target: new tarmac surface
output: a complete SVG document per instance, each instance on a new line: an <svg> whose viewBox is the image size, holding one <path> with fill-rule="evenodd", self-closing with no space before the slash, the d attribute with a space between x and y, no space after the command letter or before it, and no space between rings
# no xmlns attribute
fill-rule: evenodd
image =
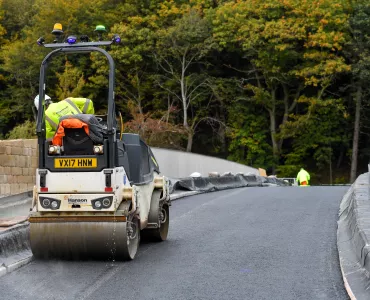
<svg viewBox="0 0 370 300"><path fill-rule="evenodd" d="M91 300L120 299L154 299L158 300L203 299L303 299L348 299L343 283L340 271L336 246L336 233L339 204L348 187L271 187L267 188L243 188L194 196L174 201L171 210L170 238L165 242L142 244L135 260L130 262L98 261L44 261L36 260L18 270L0 278L0 299L8 300L15 299L87 299Z"/></svg>

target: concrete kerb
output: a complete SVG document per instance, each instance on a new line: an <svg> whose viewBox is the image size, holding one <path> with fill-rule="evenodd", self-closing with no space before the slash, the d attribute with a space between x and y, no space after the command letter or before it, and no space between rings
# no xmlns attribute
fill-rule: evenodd
<svg viewBox="0 0 370 300"><path fill-rule="evenodd" d="M182 192L177 192L170 195L170 200L173 201L183 198L199 194L205 193L206 192L198 191L186 191Z"/></svg>
<svg viewBox="0 0 370 300"><path fill-rule="evenodd" d="M32 191L28 191L26 192L10 196L0 197L0 209L1 209L18 205L21 205L28 201L30 201L30 198L32 198Z"/></svg>
<svg viewBox="0 0 370 300"><path fill-rule="evenodd" d="M32 260L32 254L30 249L29 236L29 222L24 222L20 224L17 224L2 231L0 231L0 276L4 275L13 271L28 263Z"/></svg>
<svg viewBox="0 0 370 300"><path fill-rule="evenodd" d="M12 271L16 270L29 263L33 260L33 258L32 253L27 257L11 264L7 266L0 266L0 277L12 272Z"/></svg>
<svg viewBox="0 0 370 300"><path fill-rule="evenodd" d="M368 255L370 251L370 204L369 181L369 172L359 176L354 184L350 188L344 196L340 205L337 235L337 245L341 270L345 287L350 298L359 300L366 299L370 299L370 255Z"/></svg>

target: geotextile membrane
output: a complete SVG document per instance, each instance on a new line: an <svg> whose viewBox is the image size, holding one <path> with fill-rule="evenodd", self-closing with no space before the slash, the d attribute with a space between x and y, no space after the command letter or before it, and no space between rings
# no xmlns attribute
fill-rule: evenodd
<svg viewBox="0 0 370 300"><path fill-rule="evenodd" d="M247 187L266 186L273 185L286 186L290 185L290 184L280 179L272 177L265 177L254 175L243 175L239 174L237 175L228 175L217 177L194 177L184 178L173 182L173 190L197 191L208 192L234 188Z"/></svg>
<svg viewBox="0 0 370 300"><path fill-rule="evenodd" d="M342 273L346 288L348 293L352 299L370 299L370 209L369 178L369 172L359 176L355 182L347 192L343 198L340 206L337 236L337 243Z"/></svg>

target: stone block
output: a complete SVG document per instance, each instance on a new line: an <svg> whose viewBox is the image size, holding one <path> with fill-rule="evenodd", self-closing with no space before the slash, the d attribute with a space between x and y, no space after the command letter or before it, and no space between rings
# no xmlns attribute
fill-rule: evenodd
<svg viewBox="0 0 370 300"><path fill-rule="evenodd" d="M12 175L13 178L12 183L15 184L19 184L20 182L20 176L18 175Z"/></svg>
<svg viewBox="0 0 370 300"><path fill-rule="evenodd" d="M22 176L17 175L13 175L13 182L14 184L18 184L21 183L22 177L21 179Z"/></svg>
<svg viewBox="0 0 370 300"><path fill-rule="evenodd" d="M30 168L31 166L32 161L31 157L26 157L25 166L26 168Z"/></svg>
<svg viewBox="0 0 370 300"><path fill-rule="evenodd" d="M1 142L0 140L1 144L1 145L8 146L12 145L11 144L10 142L9 144L9 140L2 140Z"/></svg>
<svg viewBox="0 0 370 300"><path fill-rule="evenodd" d="M12 195L20 193L20 189L19 184L12 184L10 188L10 191Z"/></svg>
<svg viewBox="0 0 370 300"><path fill-rule="evenodd" d="M1 144L0 145L0 154L5 154L6 152L6 146Z"/></svg>
<svg viewBox="0 0 370 300"><path fill-rule="evenodd" d="M17 166L16 167L12 167L12 175L22 175L22 168L21 168Z"/></svg>
<svg viewBox="0 0 370 300"><path fill-rule="evenodd" d="M0 167L0 175L4 175L5 173L5 167L1 166Z"/></svg>
<svg viewBox="0 0 370 300"><path fill-rule="evenodd" d="M23 183L27 183L26 180L27 180L26 176L20 175L18 176L16 176L16 183L23 184Z"/></svg>
<svg viewBox="0 0 370 300"><path fill-rule="evenodd" d="M9 167L5 167L4 165L3 170L3 174L6 175L10 173L11 168Z"/></svg>
<svg viewBox="0 0 370 300"><path fill-rule="evenodd" d="M11 154L16 155L22 155L23 149L24 148L18 147L13 147L11 150Z"/></svg>
<svg viewBox="0 0 370 300"><path fill-rule="evenodd" d="M36 157L37 155L37 150L35 149L31 149L31 155L32 157Z"/></svg>
<svg viewBox="0 0 370 300"><path fill-rule="evenodd" d="M16 183L16 176L12 175L6 175L7 177L7 183L11 184Z"/></svg>
<svg viewBox="0 0 370 300"><path fill-rule="evenodd" d="M28 183L33 183L33 176L23 176L24 178L24 183L30 184Z"/></svg>
<svg viewBox="0 0 370 300"><path fill-rule="evenodd" d="M20 193L27 192L27 187L28 187L26 183L21 183L19 186Z"/></svg>
<svg viewBox="0 0 370 300"><path fill-rule="evenodd" d="M19 147L23 148L24 144L22 139L18 139L14 140L9 140L9 145L13 147Z"/></svg>
<svg viewBox="0 0 370 300"><path fill-rule="evenodd" d="M0 174L0 184L4 184L8 183L7 180L7 175L4 175ZM0 195L2 195L1 192Z"/></svg>
<svg viewBox="0 0 370 300"><path fill-rule="evenodd" d="M24 176L28 176L29 174L29 168L25 167L23 168L22 169L22 175Z"/></svg>
<svg viewBox="0 0 370 300"><path fill-rule="evenodd" d="M0 196L9 196L10 194L10 189L8 184L0 184Z"/></svg>
<svg viewBox="0 0 370 300"><path fill-rule="evenodd" d="M9 166L8 157L8 155L4 154L0 154L0 165L6 167L4 166Z"/></svg>
<svg viewBox="0 0 370 300"><path fill-rule="evenodd" d="M27 186L27 190L29 191L33 190L34 185L36 184L34 183L28 183Z"/></svg>
<svg viewBox="0 0 370 300"><path fill-rule="evenodd" d="M26 167L26 163L27 157L23 156L18 156L17 159L17 166L22 168Z"/></svg>
<svg viewBox="0 0 370 300"><path fill-rule="evenodd" d="M14 167L18 166L15 164L17 163L16 160L17 157L14 155L6 155L7 160L4 165L5 166ZM1 162L0 164L1 166Z"/></svg>
<svg viewBox="0 0 370 300"><path fill-rule="evenodd" d="M32 168L29 168L29 176L36 176L36 169Z"/></svg>
<svg viewBox="0 0 370 300"><path fill-rule="evenodd" d="M25 148L33 148L35 149L37 145L37 140L35 139L25 139L27 140L23 140L23 144Z"/></svg>
<svg viewBox="0 0 370 300"><path fill-rule="evenodd" d="M4 167L4 174L6 175L10 175L11 173L11 167Z"/></svg>
<svg viewBox="0 0 370 300"><path fill-rule="evenodd" d="M36 157L32 157L31 162L31 168L36 168L37 166L38 161Z"/></svg>
<svg viewBox="0 0 370 300"><path fill-rule="evenodd" d="M5 195L10 195L11 190L10 187L12 185L8 184L3 185L5 186Z"/></svg>

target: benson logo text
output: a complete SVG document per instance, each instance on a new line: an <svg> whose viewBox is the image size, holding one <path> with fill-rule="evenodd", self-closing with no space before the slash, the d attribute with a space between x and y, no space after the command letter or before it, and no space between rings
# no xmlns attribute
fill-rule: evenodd
<svg viewBox="0 0 370 300"><path fill-rule="evenodd" d="M76 199L68 198L68 203L87 203L87 199Z"/></svg>

